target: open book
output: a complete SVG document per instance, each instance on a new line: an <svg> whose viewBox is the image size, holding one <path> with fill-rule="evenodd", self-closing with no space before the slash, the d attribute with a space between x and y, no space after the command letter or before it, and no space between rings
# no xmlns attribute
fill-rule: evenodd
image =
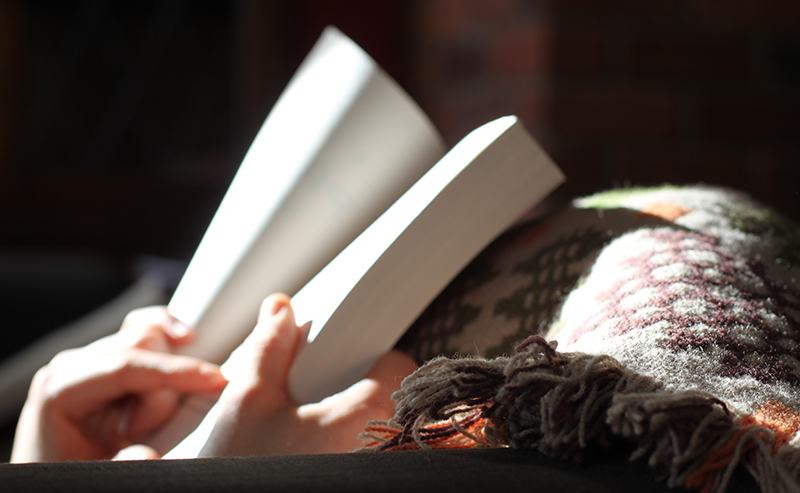
<svg viewBox="0 0 800 493"><path fill-rule="evenodd" d="M477 128L445 155L442 140L420 108L357 46L334 28L328 28L301 66L263 125L168 306L172 314L197 330L196 344L188 348L189 354L221 362L254 326L262 299L276 290L292 295L297 323L312 322L308 340L299 352L288 377L290 393L297 402L313 402L344 389L362 378L379 358L391 348L421 312L473 257L563 181L563 175L514 117L504 117ZM177 420L182 424L167 427L150 442L159 450L170 449L176 437L186 436L209 406L196 399ZM198 451L214 422L213 410L189 438L167 457L187 457Z"/></svg>

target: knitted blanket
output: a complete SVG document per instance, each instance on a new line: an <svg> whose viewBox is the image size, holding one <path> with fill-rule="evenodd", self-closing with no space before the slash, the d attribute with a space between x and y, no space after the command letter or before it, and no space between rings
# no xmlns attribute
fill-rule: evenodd
<svg viewBox="0 0 800 493"><path fill-rule="evenodd" d="M572 206L546 220L511 231L490 246L429 306L398 346L426 364L405 380L396 395L397 413L390 421L371 423L365 435L371 450L500 446L537 449L547 455L589 461L592 454L613 447L629 447L633 458L646 457L657 476L672 486L680 485L707 491L724 491L736 466L745 466L765 492L800 491L800 228L743 195L727 190L704 187L662 187L611 191L575 201Z"/></svg>

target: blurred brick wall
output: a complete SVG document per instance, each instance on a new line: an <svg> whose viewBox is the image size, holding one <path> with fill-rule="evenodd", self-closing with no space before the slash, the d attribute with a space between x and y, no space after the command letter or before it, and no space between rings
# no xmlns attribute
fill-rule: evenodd
<svg viewBox="0 0 800 493"><path fill-rule="evenodd" d="M416 68L415 94L451 143L479 124L506 113L518 114L569 176L564 194L582 194L613 185L705 182L740 188L800 220L800 1L791 0L421 0L416 3L415 31Z"/></svg>

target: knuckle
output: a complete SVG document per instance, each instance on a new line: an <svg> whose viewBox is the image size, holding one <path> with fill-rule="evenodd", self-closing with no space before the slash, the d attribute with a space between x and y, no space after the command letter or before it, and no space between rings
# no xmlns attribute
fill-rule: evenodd
<svg viewBox="0 0 800 493"><path fill-rule="evenodd" d="M150 349L157 350L166 344L166 339L162 328L150 325L143 328L139 334L136 342L135 347L143 349Z"/></svg>
<svg viewBox="0 0 800 493"><path fill-rule="evenodd" d="M135 325L145 316L149 308L137 308L127 313L123 320L122 324L122 328L124 329L130 326Z"/></svg>
<svg viewBox="0 0 800 493"><path fill-rule="evenodd" d="M113 381L117 387L124 388L129 388L131 384L131 379L136 377L135 367L131 362L135 356L128 353L124 353L110 359L106 363L106 368L105 372L110 380L108 381Z"/></svg>
<svg viewBox="0 0 800 493"><path fill-rule="evenodd" d="M125 336L129 341L129 345L134 348L144 349L158 351L163 351L167 349L168 345L167 339L162 325L148 324L137 324L126 329Z"/></svg>
<svg viewBox="0 0 800 493"><path fill-rule="evenodd" d="M36 372L32 378L31 389L35 389L40 390L45 388L47 384L53 376L52 367L49 365L45 365Z"/></svg>
<svg viewBox="0 0 800 493"><path fill-rule="evenodd" d="M125 316L120 330L124 330L141 326L154 325L163 324L168 317L168 313L165 306L150 306L132 310Z"/></svg>
<svg viewBox="0 0 800 493"><path fill-rule="evenodd" d="M44 410L46 410L57 403L58 398L61 394L60 386L57 381L61 372L55 369L48 364L38 370L32 379L28 394L28 397L33 399L41 405Z"/></svg>
<svg viewBox="0 0 800 493"><path fill-rule="evenodd" d="M78 349L71 348L63 350L56 354L47 365L40 370L50 369L54 367L71 366L73 361L75 360L76 354L78 354Z"/></svg>

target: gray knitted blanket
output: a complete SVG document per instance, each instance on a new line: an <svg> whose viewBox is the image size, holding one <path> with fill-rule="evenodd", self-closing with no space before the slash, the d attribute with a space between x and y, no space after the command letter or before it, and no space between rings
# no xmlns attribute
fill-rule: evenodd
<svg viewBox="0 0 800 493"><path fill-rule="evenodd" d="M573 206L546 220L508 232L480 255L426 310L398 346L425 364L396 392L397 414L390 422L371 423L365 435L371 450L497 446L537 449L547 454L574 460L590 460L592 454L613 447L629 447L633 458L646 457L659 479L705 491L724 491L736 466L748 468L764 491L800 491L800 228L743 195L727 190L703 187L662 187L611 191L575 201Z"/></svg>

